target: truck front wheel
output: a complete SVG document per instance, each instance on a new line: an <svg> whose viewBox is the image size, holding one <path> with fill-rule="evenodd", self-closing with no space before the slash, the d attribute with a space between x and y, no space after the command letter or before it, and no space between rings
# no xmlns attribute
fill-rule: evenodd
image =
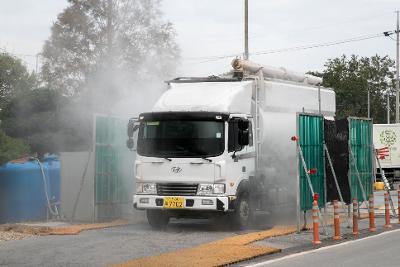
<svg viewBox="0 0 400 267"><path fill-rule="evenodd" d="M168 224L170 219L168 215L165 211L161 210L158 210L148 209L146 212L148 222L152 228L157 229L161 229L165 228Z"/></svg>
<svg viewBox="0 0 400 267"><path fill-rule="evenodd" d="M252 216L248 195L246 194L242 194L237 200L235 211L233 213L233 219L234 227L241 229L242 229L246 228L249 224L251 220L251 214Z"/></svg>

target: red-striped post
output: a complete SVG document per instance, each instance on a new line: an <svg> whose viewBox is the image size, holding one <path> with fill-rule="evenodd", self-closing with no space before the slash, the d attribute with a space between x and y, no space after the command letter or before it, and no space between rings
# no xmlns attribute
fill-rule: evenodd
<svg viewBox="0 0 400 267"><path fill-rule="evenodd" d="M358 229L358 203L357 198L354 197L353 200L353 232L352 232L354 237L358 237L359 232Z"/></svg>
<svg viewBox="0 0 400 267"><path fill-rule="evenodd" d="M376 230L375 220L374 213L374 197L372 193L369 197L369 231L371 232L375 232Z"/></svg>
<svg viewBox="0 0 400 267"><path fill-rule="evenodd" d="M336 200L334 200L334 231L335 231L333 239L336 240L340 240L341 238L340 225L340 221L339 208L338 201Z"/></svg>
<svg viewBox="0 0 400 267"><path fill-rule="evenodd" d="M384 227L386 228L390 228L392 227L390 221L390 217L389 200L389 193L387 192L384 193L385 209L385 223Z"/></svg>
<svg viewBox="0 0 400 267"><path fill-rule="evenodd" d="M400 224L400 190L398 190L398 218Z"/></svg>
<svg viewBox="0 0 400 267"><path fill-rule="evenodd" d="M315 194L312 208L313 229L313 239L312 243L315 245L317 245L321 243L319 235L319 223L318 218L319 220L318 213L319 209L318 208L318 194Z"/></svg>

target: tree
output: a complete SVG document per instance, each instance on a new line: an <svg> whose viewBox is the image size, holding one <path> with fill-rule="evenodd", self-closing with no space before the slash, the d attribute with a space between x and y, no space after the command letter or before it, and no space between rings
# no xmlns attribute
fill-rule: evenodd
<svg viewBox="0 0 400 267"><path fill-rule="evenodd" d="M46 153L57 153L63 151L80 151L88 149L92 135L91 128L87 126L92 124L91 115L83 116L81 105L76 103L64 96L58 91L45 88L38 88L40 89L31 90L13 97L5 108L5 114L8 115L3 117L2 127L7 134L15 138L20 138L30 145L32 151L41 156Z"/></svg>
<svg viewBox="0 0 400 267"><path fill-rule="evenodd" d="M0 131L0 166L9 161L13 159L17 159L23 156L29 155L29 147L24 141L17 139L12 138L8 136L1 130Z"/></svg>
<svg viewBox="0 0 400 267"><path fill-rule="evenodd" d="M7 53L0 53L0 109L3 109L14 95L29 90L37 85L36 78L34 74L30 74L20 60Z"/></svg>
<svg viewBox="0 0 400 267"><path fill-rule="evenodd" d="M21 140L13 138L5 134L2 129L4 125L4 120L8 114L8 106L12 98L16 95L21 94L29 90L36 85L36 79L33 74L29 74L25 66L21 62L20 60L7 53L1 53L0 56L0 166L11 159L15 159L28 154L30 150L28 144Z"/></svg>
<svg viewBox="0 0 400 267"><path fill-rule="evenodd" d="M388 94L391 99L391 110L394 110L394 103L393 99L394 93L394 61L387 56L381 57L377 55L370 57L360 57L353 55L349 58L344 55L341 57L328 60L325 65L325 70L319 75L323 77L323 85L326 87L332 87L336 94L337 117L352 116L367 117L367 98L368 90L370 90L371 116L375 123L386 123L386 102ZM392 120L395 114L391 114Z"/></svg>
<svg viewBox="0 0 400 267"><path fill-rule="evenodd" d="M105 103L107 107L103 111L122 97L124 91L130 91L137 80L145 80L155 76L161 79L168 77L173 73L176 66L179 50L174 38L175 34L171 24L163 20L160 8L160 0L69 0L69 6L59 15L58 19L51 29L51 36L45 44L42 55L43 59L42 76L48 87L61 91L65 96L85 96L93 102Z"/></svg>
<svg viewBox="0 0 400 267"><path fill-rule="evenodd" d="M30 145L33 152L37 152L39 155L49 152L57 152L57 144L55 143L54 136L60 129L60 125L58 121L58 114L57 109L61 99L60 93L56 91L42 88L22 92L12 97L6 107L4 108L6 116L3 116L2 127L7 134L15 138L19 138L24 140Z"/></svg>

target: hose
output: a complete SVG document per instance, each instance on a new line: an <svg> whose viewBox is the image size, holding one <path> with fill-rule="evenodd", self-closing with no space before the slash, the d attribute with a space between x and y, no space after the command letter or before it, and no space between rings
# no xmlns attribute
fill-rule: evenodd
<svg viewBox="0 0 400 267"><path fill-rule="evenodd" d="M48 193L47 186L46 176L45 175L42 163L40 162L38 158L33 158L31 159L36 160L41 170L43 182L45 195L47 204L47 207L49 211L53 216L57 216L58 217L59 215L57 207L55 205L55 210L53 210L51 205Z"/></svg>

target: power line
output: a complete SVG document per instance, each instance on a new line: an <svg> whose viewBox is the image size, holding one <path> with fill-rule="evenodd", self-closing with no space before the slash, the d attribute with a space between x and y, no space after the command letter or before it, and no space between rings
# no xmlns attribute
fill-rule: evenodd
<svg viewBox="0 0 400 267"><path fill-rule="evenodd" d="M367 20L371 23L372 20L381 19L384 15L386 19L389 12L382 12L371 16L369 15L363 16L356 18L353 17L342 20L329 23L316 26L309 27L303 28L299 28L291 30L287 30L283 31L284 35L291 35L294 33L300 33L319 30L323 30L325 31L326 29L335 27L336 28L340 25L351 24L349 23L355 24ZM258 34L253 34L248 38L251 40L263 38L266 38L262 35Z"/></svg>
<svg viewBox="0 0 400 267"><path fill-rule="evenodd" d="M279 49L267 50L260 51L251 53L249 54L254 56L259 55L271 54L278 53L294 51L304 50L323 47L327 47L337 45L354 42L362 41L382 37L386 35L383 33L376 33L374 34L364 35L342 40L327 42L315 44L299 46ZM205 57L191 58L186 58L191 60L195 60L202 61L198 63L203 63L220 60L221 59L236 57L241 56L242 53L235 53L237 54L221 55Z"/></svg>
<svg viewBox="0 0 400 267"><path fill-rule="evenodd" d="M384 16L386 19L389 12L381 12L371 16L369 15L359 17L355 18L354 17L345 19L340 21L337 21L316 26L286 30L281 32L284 36L288 35L292 35L294 33L299 33L311 31L321 30L325 30L329 28L338 27L338 25L343 25L353 23L358 23L363 21L368 20L369 22L373 20L380 19ZM238 41L243 39L243 33L229 33L229 36L224 36L224 40ZM249 40L254 40L265 39L265 36L254 32L249 31Z"/></svg>
<svg viewBox="0 0 400 267"><path fill-rule="evenodd" d="M303 50L308 49L323 47L325 47L342 44L361 41L375 38L382 37L384 36L382 32L378 34L366 35L343 40L328 42L317 44L301 46L294 47L282 49L270 50L262 51L254 53L254 55L270 54L275 53L291 51Z"/></svg>

